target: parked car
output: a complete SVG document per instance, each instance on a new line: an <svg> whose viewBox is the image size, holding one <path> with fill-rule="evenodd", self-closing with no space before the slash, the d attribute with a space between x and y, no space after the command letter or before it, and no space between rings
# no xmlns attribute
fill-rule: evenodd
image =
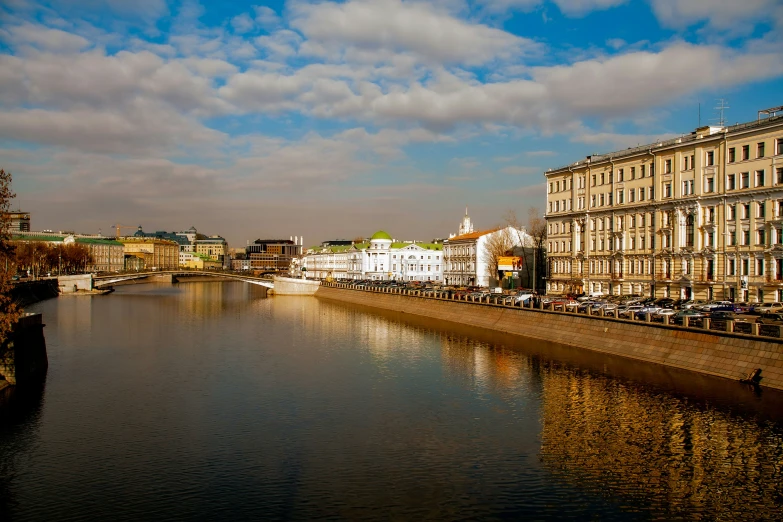
<svg viewBox="0 0 783 522"><path fill-rule="evenodd" d="M700 311L691 309L685 309L680 311L672 316L672 322L675 324L683 324L683 320L687 317L689 321L698 320L702 319L705 316Z"/></svg>
<svg viewBox="0 0 783 522"><path fill-rule="evenodd" d="M765 313L756 319L756 323L761 324L776 324L780 325L783 324L783 313Z"/></svg>
<svg viewBox="0 0 783 522"><path fill-rule="evenodd" d="M783 303L779 302L775 302L771 303L764 303L757 305L754 309L755 312L762 314L779 312L783 311Z"/></svg>
<svg viewBox="0 0 783 522"><path fill-rule="evenodd" d="M664 308L660 310L655 314L659 317L669 316L670 317L678 313L678 311L673 309L674 308Z"/></svg>
<svg viewBox="0 0 783 522"><path fill-rule="evenodd" d="M729 309L733 311L733 304L729 301L714 301L709 303L703 304L699 309L704 312L709 312L716 309L723 309L723 307L731 307L725 309Z"/></svg>
<svg viewBox="0 0 783 522"><path fill-rule="evenodd" d="M648 314L653 315L657 314L662 308L655 306L645 306L640 310L635 313L635 318L640 320L644 320Z"/></svg>
<svg viewBox="0 0 783 522"><path fill-rule="evenodd" d="M629 318L634 314L644 308L642 305L632 305L618 308L617 313L619 317Z"/></svg>
<svg viewBox="0 0 783 522"><path fill-rule="evenodd" d="M698 308L705 304L706 304L706 302L702 300L690 300L681 304L681 309L686 310L684 309L689 309L694 307Z"/></svg>
<svg viewBox="0 0 783 522"><path fill-rule="evenodd" d="M715 310L710 314L710 319L715 322L724 322L728 320L732 320L736 322L740 322L747 323L748 319L740 315L733 311L719 310Z"/></svg>

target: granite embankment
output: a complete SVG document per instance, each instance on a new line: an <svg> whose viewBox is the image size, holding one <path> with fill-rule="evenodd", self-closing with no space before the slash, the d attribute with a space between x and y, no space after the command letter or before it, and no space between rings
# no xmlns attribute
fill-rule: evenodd
<svg viewBox="0 0 783 522"><path fill-rule="evenodd" d="M485 303L475 303L442 298L413 296L390 292L358 290L339 284L324 284L314 293L317 298L350 303L437 319L590 350L736 380L746 377L752 369L762 369L760 385L783 390L783 339L768 338L732 333L717 332L555 311L537 310Z"/></svg>
<svg viewBox="0 0 783 522"><path fill-rule="evenodd" d="M58 283L57 279L46 279L37 281L28 281L15 283L11 291L11 296L16 304L23 308L30 305L43 300L58 297L59 293Z"/></svg>

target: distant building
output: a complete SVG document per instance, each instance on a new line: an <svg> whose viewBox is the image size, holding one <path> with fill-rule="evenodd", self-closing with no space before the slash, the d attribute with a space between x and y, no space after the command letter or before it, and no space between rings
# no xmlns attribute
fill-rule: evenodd
<svg viewBox="0 0 783 522"><path fill-rule="evenodd" d="M30 213L19 211L5 213L5 215L9 222L9 231L12 233L26 233L30 231Z"/></svg>
<svg viewBox="0 0 783 522"><path fill-rule="evenodd" d="M180 262L179 261L180 267L185 268L202 270L219 269L223 267L222 263L213 259L206 255L194 252L180 252L179 256Z"/></svg>
<svg viewBox="0 0 783 522"><path fill-rule="evenodd" d="M225 239L219 236L211 236L204 239L196 239L194 245L196 253L207 256L214 261L220 262L221 266L228 265L228 244Z"/></svg>
<svg viewBox="0 0 783 522"><path fill-rule="evenodd" d="M425 281L442 282L442 245L438 244L409 242L395 242L389 234L383 231L378 231L366 242L355 244L328 245L309 249L302 261L302 269L308 277L316 278L389 280L408 281Z"/></svg>
<svg viewBox="0 0 783 522"><path fill-rule="evenodd" d="M521 246L529 246L533 244L533 238L523 229L517 229L510 226L476 232L466 210L466 213L459 228L460 234L451 234L449 239L443 242L444 264L443 278L446 284L453 285L488 286L496 283L496 275L494 270L490 271L491 250L501 243L505 243L509 250ZM496 256L504 255L504 252L495 252Z"/></svg>
<svg viewBox="0 0 783 522"><path fill-rule="evenodd" d="M287 240L281 239L258 239L246 247L246 256L250 262L250 267L254 270L287 271L291 265L293 260L299 258L302 254L302 245L291 239Z"/></svg>
<svg viewBox="0 0 783 522"><path fill-rule="evenodd" d="M116 272L124 269L124 247L122 243L108 238L97 239L73 235L60 235L49 232L43 232L27 234L12 234L12 241L19 242L42 242L51 245L65 245L76 244L86 246L93 261L85 266L86 272Z"/></svg>
<svg viewBox="0 0 783 522"><path fill-rule="evenodd" d="M126 261L126 269L163 270L176 270L179 266L179 245L177 242L168 240L148 237L127 237L117 240L124 245L124 253Z"/></svg>

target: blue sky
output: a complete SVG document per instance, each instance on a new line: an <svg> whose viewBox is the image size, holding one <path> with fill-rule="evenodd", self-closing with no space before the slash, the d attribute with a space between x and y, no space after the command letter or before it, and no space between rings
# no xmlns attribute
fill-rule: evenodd
<svg viewBox="0 0 783 522"><path fill-rule="evenodd" d="M524 217L530 207L544 208L543 172L597 152L607 152L692 131L697 126L700 103L702 124L715 123L717 99L726 98L728 123L755 120L757 110L783 104L783 5L777 0L455 0L414 1L386 0L243 2L180 0L6 0L0 7L0 167L13 172L18 206L33 213L33 228L111 233L111 224L143 225L145 229L181 230L193 225L207 234L222 234L236 247L256 238L304 235L307 245L331 238L354 238L383 228L399 239L428 240L455 232L466 204L479 229L499 224L509 209Z"/></svg>

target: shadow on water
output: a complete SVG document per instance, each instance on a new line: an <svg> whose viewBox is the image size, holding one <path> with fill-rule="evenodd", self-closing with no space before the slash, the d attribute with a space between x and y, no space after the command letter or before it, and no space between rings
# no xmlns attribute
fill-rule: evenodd
<svg viewBox="0 0 783 522"><path fill-rule="evenodd" d="M484 345L488 351L500 353L509 351L529 358L534 379L541 377L542 371L567 371L584 373L588 375L609 377L623 383L644 388L647 392L668 394L687 400L690 404L720 409L729 413L755 417L760 421L783 422L783 391L749 386L736 381L640 361L559 344L426 317L347 303L324 301L320 305L349 308L357 311L366 312L414 327L429 330L448 340L472 340Z"/></svg>
<svg viewBox="0 0 783 522"><path fill-rule="evenodd" d="M16 504L11 486L15 479L21 466L20 459L33 448L37 434L36 428L39 423L44 399L45 383L41 383L23 386L9 386L0 391L0 520L12 520L10 513Z"/></svg>

